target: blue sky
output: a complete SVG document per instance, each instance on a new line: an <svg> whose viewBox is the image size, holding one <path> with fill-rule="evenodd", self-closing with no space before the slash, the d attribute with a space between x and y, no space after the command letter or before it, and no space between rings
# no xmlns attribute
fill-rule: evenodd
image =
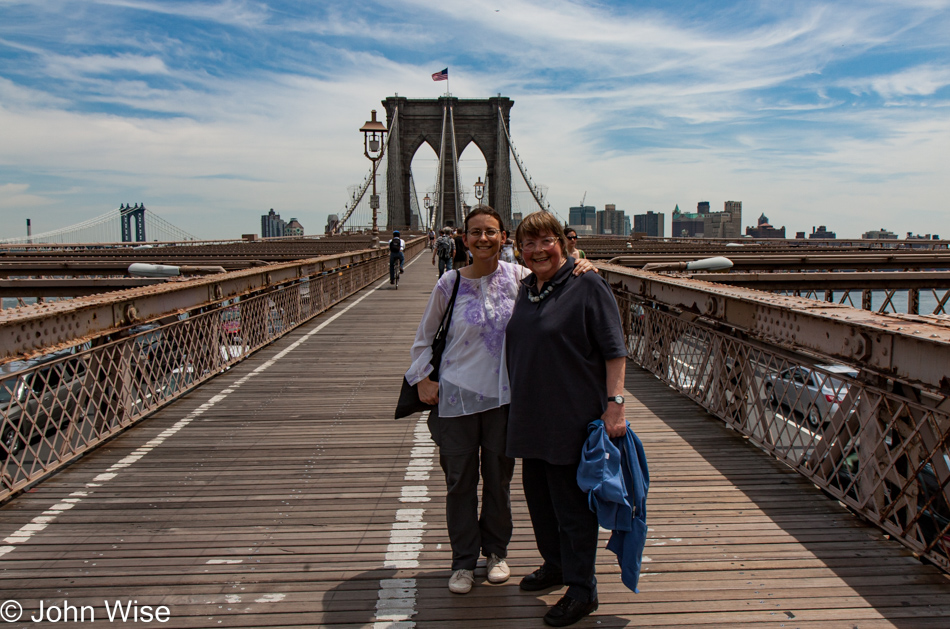
<svg viewBox="0 0 950 629"><path fill-rule="evenodd" d="M446 89L429 75L449 66L452 94L460 98L511 97L511 135L534 180L548 187L548 199L561 216L585 194L587 205L615 204L627 213L666 212L668 218L675 205L692 211L701 200L720 210L725 200L742 200L745 226L763 213L791 234L822 224L848 238L870 229L950 235L950 43L950 0L850 1L587 2L555 0L395 0L372 2L62 0L0 1L0 238L22 236L29 217L35 234L77 223L126 203L142 202L165 219L200 238L226 238L260 230L259 216L272 207L285 218L297 217L310 234L322 231L328 213L339 213L368 170L358 129L387 95L434 99ZM418 153L412 168L421 191L433 185L435 156ZM485 166L473 146L462 158L463 185L468 189Z"/></svg>

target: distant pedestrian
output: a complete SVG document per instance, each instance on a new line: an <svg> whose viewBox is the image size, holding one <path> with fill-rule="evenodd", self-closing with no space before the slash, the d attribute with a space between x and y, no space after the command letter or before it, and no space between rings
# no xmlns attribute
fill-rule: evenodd
<svg viewBox="0 0 950 629"><path fill-rule="evenodd" d="M461 269L469 264L469 259L468 250L463 239L462 233L456 230L454 238L455 242L455 251L453 261L453 269Z"/></svg>
<svg viewBox="0 0 950 629"><path fill-rule="evenodd" d="M436 235L434 231L430 228L428 232L428 247L430 250L434 248L435 238L436 240Z"/></svg>
<svg viewBox="0 0 950 629"><path fill-rule="evenodd" d="M511 263L516 263L517 261L514 251L514 243L511 238L507 238L499 253L499 260Z"/></svg>
<svg viewBox="0 0 950 629"><path fill-rule="evenodd" d="M440 279L444 273L453 269L453 260L455 252L455 241L452 235L452 230L448 227L442 228L442 235L437 240L433 249L432 264L435 266L437 259Z"/></svg>
<svg viewBox="0 0 950 629"><path fill-rule="evenodd" d="M577 248L577 243L578 237L575 229L568 227L564 231L567 242L567 248L566 253L577 260L586 258L585 252Z"/></svg>

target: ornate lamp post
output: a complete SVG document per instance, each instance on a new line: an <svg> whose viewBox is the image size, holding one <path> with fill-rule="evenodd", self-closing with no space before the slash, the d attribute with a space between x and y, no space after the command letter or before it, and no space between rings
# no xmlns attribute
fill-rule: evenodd
<svg viewBox="0 0 950 629"><path fill-rule="evenodd" d="M484 195L484 187L485 185L482 181L480 175L477 181L474 185L475 193L475 197L479 204L481 204L481 201Z"/></svg>
<svg viewBox="0 0 950 629"><path fill-rule="evenodd" d="M372 174L372 195L370 201L372 212L372 232L374 247L378 242L378 225L377 218L379 206L379 198L376 187L376 176L377 162L382 158L384 151L384 137L388 130L385 125L376 119L376 110L371 110L371 119L361 127L360 131L364 133L364 155L373 163Z"/></svg>

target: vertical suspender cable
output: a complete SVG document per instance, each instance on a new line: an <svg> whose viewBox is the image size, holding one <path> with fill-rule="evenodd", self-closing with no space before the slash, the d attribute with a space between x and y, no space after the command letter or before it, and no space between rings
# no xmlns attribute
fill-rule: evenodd
<svg viewBox="0 0 950 629"><path fill-rule="evenodd" d="M442 185L444 172L444 161L447 115L447 105L443 105L443 117L440 141L439 162L437 186L437 197L438 201L437 208L437 215L440 220L439 224L445 224L444 203L444 186Z"/></svg>
<svg viewBox="0 0 950 629"><path fill-rule="evenodd" d="M465 218L462 216L460 179L458 168L458 156L455 131L454 122L454 110L450 106L449 111L451 122L452 155L455 195L455 217L460 222Z"/></svg>

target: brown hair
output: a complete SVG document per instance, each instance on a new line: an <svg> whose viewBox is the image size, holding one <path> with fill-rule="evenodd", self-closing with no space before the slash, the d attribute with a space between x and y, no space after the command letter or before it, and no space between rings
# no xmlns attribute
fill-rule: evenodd
<svg viewBox="0 0 950 629"><path fill-rule="evenodd" d="M562 226L553 213L543 210L539 210L525 217L519 225L516 231L516 246L519 251L523 251L523 244L526 239L534 239L541 238L542 234L549 233L558 239L562 255L566 255L567 247L567 240Z"/></svg>
<svg viewBox="0 0 950 629"><path fill-rule="evenodd" d="M487 215L495 219L498 222L500 230L508 234L501 216L498 212L488 205L481 204L474 206L464 220L464 229L466 233L468 230L469 220L475 216L482 215Z"/></svg>

